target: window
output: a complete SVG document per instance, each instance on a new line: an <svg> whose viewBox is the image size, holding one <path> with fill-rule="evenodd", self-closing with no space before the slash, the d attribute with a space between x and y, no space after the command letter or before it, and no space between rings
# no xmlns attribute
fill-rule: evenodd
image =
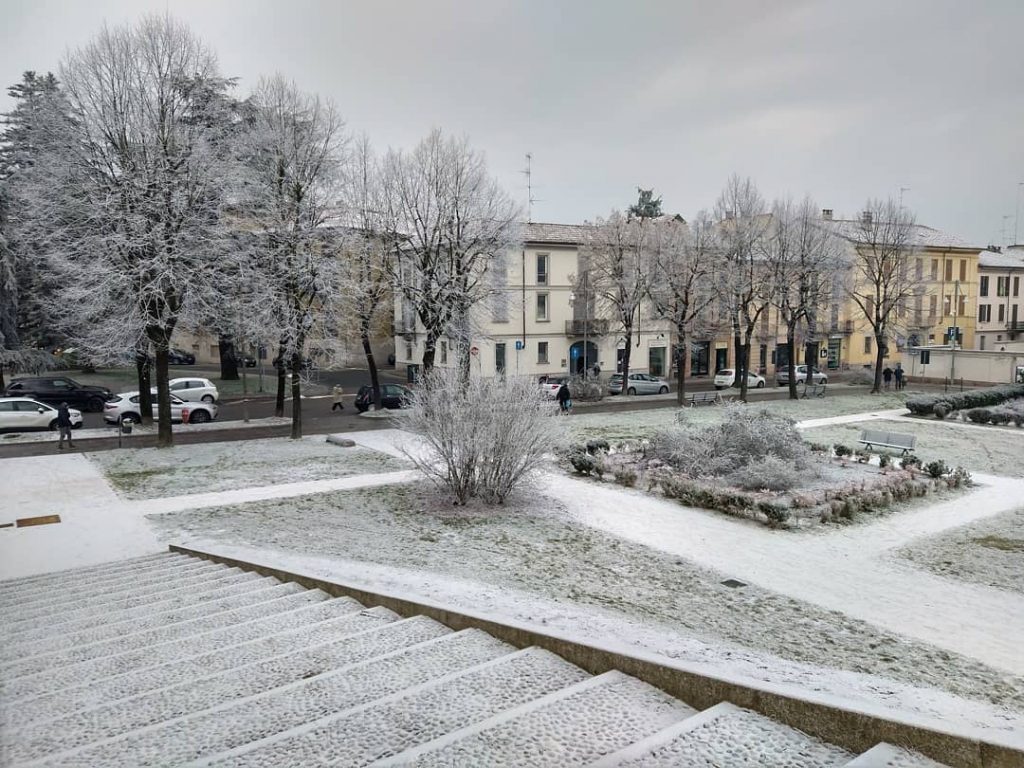
<svg viewBox="0 0 1024 768"><path fill-rule="evenodd" d="M979 311L978 318L979 322L989 322L991 319L991 304L985 304L983 305L979 305Z"/></svg>
<svg viewBox="0 0 1024 768"><path fill-rule="evenodd" d="M538 355L537 360L538 364L548 364L549 361L548 356L549 343L545 341L546 342L538 342Z"/></svg>
<svg viewBox="0 0 1024 768"><path fill-rule="evenodd" d="M980 336L979 337L979 350L984 352L985 348L985 344L986 338L984 335Z"/></svg>
<svg viewBox="0 0 1024 768"><path fill-rule="evenodd" d="M917 294L914 298L914 321L917 326L921 325L923 318L923 311L922 307L923 303L923 296Z"/></svg>
<svg viewBox="0 0 1024 768"><path fill-rule="evenodd" d="M14 412L14 403L10 401L5 402L0 402L0 412Z"/></svg>
<svg viewBox="0 0 1024 768"><path fill-rule="evenodd" d="M937 312L937 295L931 294L929 297L929 309L930 321L934 323Z"/></svg>
<svg viewBox="0 0 1024 768"><path fill-rule="evenodd" d="M211 343L210 348L210 356L215 359L219 359L219 346Z"/></svg>
<svg viewBox="0 0 1024 768"><path fill-rule="evenodd" d="M938 259L932 259L931 262L930 279L935 282L938 278Z"/></svg>
<svg viewBox="0 0 1024 768"><path fill-rule="evenodd" d="M979 282L979 293L981 297L987 297L989 294L989 276L981 276Z"/></svg>
<svg viewBox="0 0 1024 768"><path fill-rule="evenodd" d="M961 282L965 282L967 278L967 260L962 258L959 262L959 279Z"/></svg>
<svg viewBox="0 0 1024 768"><path fill-rule="evenodd" d="M1003 323L1005 320L1005 305L1001 304L998 307L998 322Z"/></svg>
<svg viewBox="0 0 1024 768"><path fill-rule="evenodd" d="M953 262L950 258L945 260L944 278L946 282L951 282L953 278Z"/></svg>
<svg viewBox="0 0 1024 768"><path fill-rule="evenodd" d="M952 316L952 299L951 295L947 294L943 296L943 316Z"/></svg>
<svg viewBox="0 0 1024 768"><path fill-rule="evenodd" d="M536 299L536 321L548 321L549 319L548 313L549 295L548 293L538 293Z"/></svg>
<svg viewBox="0 0 1024 768"><path fill-rule="evenodd" d="M872 336L864 336L864 354L872 354Z"/></svg>
<svg viewBox="0 0 1024 768"><path fill-rule="evenodd" d="M506 368L506 345L503 341L495 344L495 370L498 375L504 375Z"/></svg>
<svg viewBox="0 0 1024 768"><path fill-rule="evenodd" d="M917 258L915 262L915 277L917 281L921 281L923 278L923 259Z"/></svg>
<svg viewBox="0 0 1024 768"><path fill-rule="evenodd" d="M967 296L961 293L958 298L957 315L960 316L966 316L966 302Z"/></svg>
<svg viewBox="0 0 1024 768"><path fill-rule="evenodd" d="M549 285L549 254L537 254L537 285Z"/></svg>
<svg viewBox="0 0 1024 768"><path fill-rule="evenodd" d="M442 340L440 343L440 364L447 364L448 360L448 345L447 341Z"/></svg>
<svg viewBox="0 0 1024 768"><path fill-rule="evenodd" d="M413 347L412 343L406 343L406 352L405 356L406 360L411 361L413 358Z"/></svg>
<svg viewBox="0 0 1024 768"><path fill-rule="evenodd" d="M999 297L1005 297L1009 295L1009 283L1010 281L1008 276L1001 276L997 278L997 290L996 295Z"/></svg>
<svg viewBox="0 0 1024 768"><path fill-rule="evenodd" d="M1019 297L1019 291L1020 279L1018 275L1013 278L1013 297Z"/></svg>

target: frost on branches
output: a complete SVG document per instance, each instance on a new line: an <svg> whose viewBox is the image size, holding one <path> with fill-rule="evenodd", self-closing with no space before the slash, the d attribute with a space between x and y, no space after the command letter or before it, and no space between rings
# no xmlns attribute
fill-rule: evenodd
<svg viewBox="0 0 1024 768"><path fill-rule="evenodd" d="M557 447L564 437L563 420L557 418L551 401L543 398L535 383L527 377L471 378L467 383L456 369L434 369L424 376L421 387L414 392L411 407L396 414L395 419L399 427L421 437L427 445L426 452L407 451L408 458L435 484L451 492L457 504L465 505L471 498L479 498L488 503L501 503L542 464L544 455Z"/></svg>

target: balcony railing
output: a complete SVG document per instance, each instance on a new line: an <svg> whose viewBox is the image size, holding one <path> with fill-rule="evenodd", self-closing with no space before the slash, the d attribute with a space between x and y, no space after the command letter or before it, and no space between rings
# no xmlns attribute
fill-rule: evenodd
<svg viewBox="0 0 1024 768"><path fill-rule="evenodd" d="M575 319L566 321L565 326L565 334L568 336L581 336L585 335L596 336L607 334L610 322L606 319L596 318L589 318L587 319Z"/></svg>
<svg viewBox="0 0 1024 768"><path fill-rule="evenodd" d="M1017 321L1010 321L1006 323L1006 330L1011 332L1024 331L1024 321L1019 320Z"/></svg>
<svg viewBox="0 0 1024 768"><path fill-rule="evenodd" d="M829 333L833 335L838 334L851 335L854 330L854 321L850 320L846 320L832 325L829 330Z"/></svg>

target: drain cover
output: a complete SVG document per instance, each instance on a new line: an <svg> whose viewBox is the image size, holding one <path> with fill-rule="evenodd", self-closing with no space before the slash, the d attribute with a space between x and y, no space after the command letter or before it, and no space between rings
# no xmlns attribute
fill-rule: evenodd
<svg viewBox="0 0 1024 768"><path fill-rule="evenodd" d="M730 578L721 582L721 584L730 588L737 588L744 587L747 585L745 583L735 579Z"/></svg>

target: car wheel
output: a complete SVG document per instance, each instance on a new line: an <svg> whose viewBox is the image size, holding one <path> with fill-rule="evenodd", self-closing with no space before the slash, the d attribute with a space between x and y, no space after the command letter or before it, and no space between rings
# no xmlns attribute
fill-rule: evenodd
<svg viewBox="0 0 1024 768"><path fill-rule="evenodd" d="M765 386L765 382L763 381L758 381L756 385L756 388L764 388Z"/></svg>
<svg viewBox="0 0 1024 768"><path fill-rule="evenodd" d="M90 412L102 412L104 409L104 399L97 397L91 397L87 403L87 407Z"/></svg>
<svg viewBox="0 0 1024 768"><path fill-rule="evenodd" d="M206 423L211 420L209 412L202 409L198 409L191 412L189 416L189 423L192 424Z"/></svg>
<svg viewBox="0 0 1024 768"><path fill-rule="evenodd" d="M717 390L721 390L725 388L724 386L719 385L715 385L715 389Z"/></svg>
<svg viewBox="0 0 1024 768"><path fill-rule="evenodd" d="M665 394L669 392L669 388L667 386L663 386L659 388L659 394Z"/></svg>
<svg viewBox="0 0 1024 768"><path fill-rule="evenodd" d="M201 400L205 403L212 404L216 401L212 395L207 394L202 396Z"/></svg>
<svg viewBox="0 0 1024 768"><path fill-rule="evenodd" d="M128 412L122 414L119 418L119 422L123 422L124 420L129 419L135 424L141 424L141 415L134 413Z"/></svg>
<svg viewBox="0 0 1024 768"><path fill-rule="evenodd" d="M628 395L635 396L636 394L636 389L632 387L628 388L627 393Z"/></svg>
<svg viewBox="0 0 1024 768"><path fill-rule="evenodd" d="M72 429L75 430L79 429L83 427L83 422L80 422L76 424L72 424Z"/></svg>
<svg viewBox="0 0 1024 768"><path fill-rule="evenodd" d="M58 429L58 423L57 419L53 419L50 423L48 427L50 431L57 431Z"/></svg>
<svg viewBox="0 0 1024 768"><path fill-rule="evenodd" d="M368 410L368 406L361 406L357 405L356 408L359 413L363 413L367 411Z"/></svg>

